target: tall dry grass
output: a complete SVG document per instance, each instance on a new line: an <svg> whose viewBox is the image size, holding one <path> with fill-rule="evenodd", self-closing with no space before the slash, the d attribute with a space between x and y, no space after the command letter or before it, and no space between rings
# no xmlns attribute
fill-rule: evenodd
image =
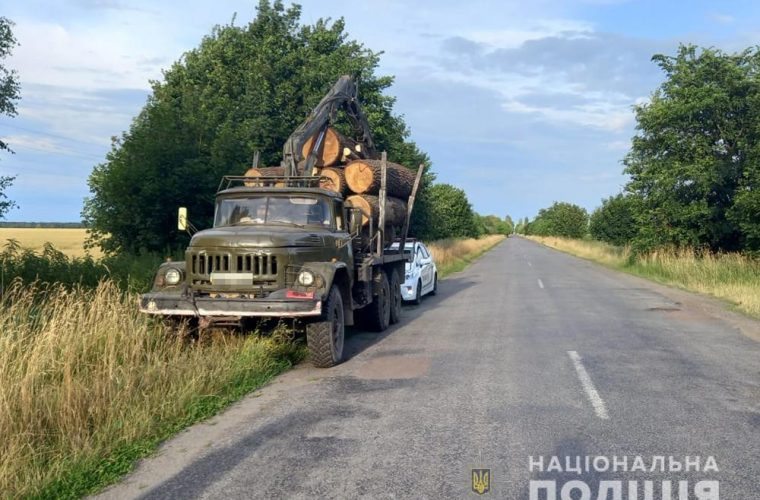
<svg viewBox="0 0 760 500"><path fill-rule="evenodd" d="M664 249L643 255L633 255L629 249L616 247L601 242L550 237L531 236L530 238L551 247L628 272L674 286L724 299L746 314L760 318L760 260L736 253L718 253L700 252L688 249Z"/></svg>
<svg viewBox="0 0 760 500"><path fill-rule="evenodd" d="M185 339L167 336L159 324L136 311L136 296L124 294L109 281L92 290L29 286L16 282L0 301L0 481L0 497L30 496L78 496L114 479L128 470L132 461L150 450L162 439L183 426L210 414L293 363L301 354L300 348L284 339L221 335L191 344Z"/></svg>
<svg viewBox="0 0 760 500"><path fill-rule="evenodd" d="M441 277L464 268L467 264L497 244L505 239L505 235L489 235L481 238L461 239L447 239L435 241L427 245L437 266L438 272Z"/></svg>

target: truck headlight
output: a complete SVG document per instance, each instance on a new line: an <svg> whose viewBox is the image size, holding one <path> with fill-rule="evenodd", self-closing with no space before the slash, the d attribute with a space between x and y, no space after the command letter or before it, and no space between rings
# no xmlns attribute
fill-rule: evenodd
<svg viewBox="0 0 760 500"><path fill-rule="evenodd" d="M297 278L298 283L303 286L311 286L314 282L315 278L313 272L306 270L302 270L299 274Z"/></svg>
<svg viewBox="0 0 760 500"><path fill-rule="evenodd" d="M181 273L178 269L172 268L165 273L165 280L166 284L171 285L175 285L179 283L182 278Z"/></svg>

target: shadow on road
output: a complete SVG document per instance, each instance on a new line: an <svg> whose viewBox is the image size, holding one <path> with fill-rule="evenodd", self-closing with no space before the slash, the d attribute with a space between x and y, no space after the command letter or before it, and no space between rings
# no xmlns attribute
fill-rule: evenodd
<svg viewBox="0 0 760 500"><path fill-rule="evenodd" d="M392 334L397 330L404 327L414 318L437 307L445 305L446 301L475 284L473 280L464 276L459 276L445 279L439 282L437 295L427 295L423 297L422 302L419 306L408 304L403 304L401 321L397 324L391 326L383 332L378 333L365 330L360 326L348 327L346 331L346 338L344 348L344 363Z"/></svg>

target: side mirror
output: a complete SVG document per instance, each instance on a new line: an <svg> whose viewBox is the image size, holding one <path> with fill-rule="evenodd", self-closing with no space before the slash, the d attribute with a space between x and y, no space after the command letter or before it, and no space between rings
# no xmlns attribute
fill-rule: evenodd
<svg viewBox="0 0 760 500"><path fill-rule="evenodd" d="M361 230L362 224L362 213L360 209L353 207L349 207L348 211L349 231L351 235L358 235Z"/></svg>
<svg viewBox="0 0 760 500"><path fill-rule="evenodd" d="M187 231L188 227L187 208L185 207L180 207L178 211L178 219L177 226L178 230L183 231Z"/></svg>

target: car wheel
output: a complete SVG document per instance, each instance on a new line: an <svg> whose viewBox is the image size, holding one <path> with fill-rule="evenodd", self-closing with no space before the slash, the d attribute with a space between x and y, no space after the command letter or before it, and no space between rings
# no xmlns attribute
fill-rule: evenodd
<svg viewBox="0 0 760 500"><path fill-rule="evenodd" d="M430 295L436 295L437 293L438 286L437 281L437 272L434 276L434 280L432 292L431 290Z"/></svg>
<svg viewBox="0 0 760 500"><path fill-rule="evenodd" d="M416 289L416 293L415 297L412 301L412 304L416 305L420 305L421 304L422 296L422 285L421 280L418 280Z"/></svg>

